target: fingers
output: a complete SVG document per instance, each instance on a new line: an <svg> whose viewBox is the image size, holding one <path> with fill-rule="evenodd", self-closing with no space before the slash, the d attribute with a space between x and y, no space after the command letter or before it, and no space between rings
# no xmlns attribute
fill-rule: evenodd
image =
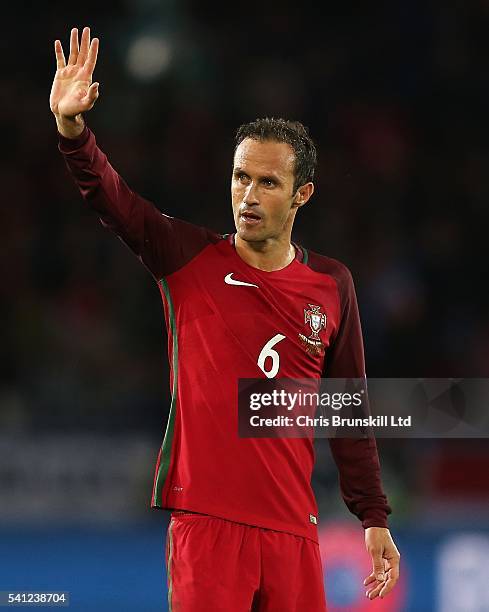
<svg viewBox="0 0 489 612"><path fill-rule="evenodd" d="M375 577L378 572L373 571L364 581L364 586L368 587L365 594L369 599L373 599L378 596L385 583L384 580L379 580Z"/></svg>
<svg viewBox="0 0 489 612"><path fill-rule="evenodd" d="M364 585L368 587L365 595L370 599L374 599L378 596L381 598L385 597L393 589L399 578L399 563L394 560L394 562L387 562L387 568L385 572L385 579L381 582L375 577L378 572L374 572L364 580Z"/></svg>
<svg viewBox="0 0 489 612"><path fill-rule="evenodd" d="M94 38L91 43L88 52L88 56L85 62L84 67L90 77L93 73L96 64L99 46L99 38Z"/></svg>
<svg viewBox="0 0 489 612"><path fill-rule="evenodd" d="M397 581L397 578L391 577L390 576L384 584L379 593L380 598L384 597L392 590L395 585Z"/></svg>
<svg viewBox="0 0 489 612"><path fill-rule="evenodd" d="M381 582L379 583L376 579L375 581L375 585L372 589L367 589L366 594L367 597L371 600L372 600L379 596L379 595L383 588L385 584L385 582Z"/></svg>
<svg viewBox="0 0 489 612"><path fill-rule="evenodd" d="M90 45L90 27L84 27L81 38L80 49L76 62L78 66L83 66L88 56L89 49Z"/></svg>
<svg viewBox="0 0 489 612"><path fill-rule="evenodd" d="M76 63L79 51L78 44L78 29L74 27L71 31L70 40L70 53L68 61L68 65L75 65Z"/></svg>
<svg viewBox="0 0 489 612"><path fill-rule="evenodd" d="M66 65L65 57L61 43L58 39L55 42L55 50L57 69L61 69L65 67Z"/></svg>
<svg viewBox="0 0 489 612"><path fill-rule="evenodd" d="M376 580L375 576L372 574L364 580L364 586L367 586Z"/></svg>

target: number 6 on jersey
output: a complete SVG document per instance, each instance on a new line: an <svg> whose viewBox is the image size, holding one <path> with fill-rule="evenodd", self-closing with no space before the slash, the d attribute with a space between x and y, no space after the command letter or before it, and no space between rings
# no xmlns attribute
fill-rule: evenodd
<svg viewBox="0 0 489 612"><path fill-rule="evenodd" d="M274 378L278 373L280 366L280 356L278 352L272 348L281 341L287 337L281 334L275 334L263 347L258 358L257 364L268 378ZM268 357L272 359L272 367L268 370L265 369L265 362Z"/></svg>

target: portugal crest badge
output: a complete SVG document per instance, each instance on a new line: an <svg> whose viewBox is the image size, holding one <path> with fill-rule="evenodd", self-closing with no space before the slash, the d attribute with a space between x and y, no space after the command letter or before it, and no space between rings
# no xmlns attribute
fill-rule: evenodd
<svg viewBox="0 0 489 612"><path fill-rule="evenodd" d="M325 313L320 312L322 306L319 306L308 304L309 308L304 308L304 313L305 317L304 324L310 323L309 324L312 333L309 336L299 333L299 338L306 351L315 356L322 356L324 353L325 345L321 340L319 334L321 330L326 329L327 322L327 318Z"/></svg>

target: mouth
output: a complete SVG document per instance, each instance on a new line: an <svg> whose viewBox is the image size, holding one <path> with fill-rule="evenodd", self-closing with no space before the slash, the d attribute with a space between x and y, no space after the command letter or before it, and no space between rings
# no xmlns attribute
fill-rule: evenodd
<svg viewBox="0 0 489 612"><path fill-rule="evenodd" d="M246 223L244 224L251 226L256 225L261 221L261 217L257 214L252 212L247 211L240 214L240 218Z"/></svg>

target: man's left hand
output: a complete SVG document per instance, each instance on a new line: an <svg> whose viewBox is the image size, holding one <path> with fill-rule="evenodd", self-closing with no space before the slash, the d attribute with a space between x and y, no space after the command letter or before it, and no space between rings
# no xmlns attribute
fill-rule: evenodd
<svg viewBox="0 0 489 612"><path fill-rule="evenodd" d="M366 547L372 559L373 570L371 574L364 580L364 584L367 588L366 596L372 600L379 596L383 598L393 589L399 577L399 572L400 554L391 536L389 529L377 527L370 527L365 530L365 537Z"/></svg>

